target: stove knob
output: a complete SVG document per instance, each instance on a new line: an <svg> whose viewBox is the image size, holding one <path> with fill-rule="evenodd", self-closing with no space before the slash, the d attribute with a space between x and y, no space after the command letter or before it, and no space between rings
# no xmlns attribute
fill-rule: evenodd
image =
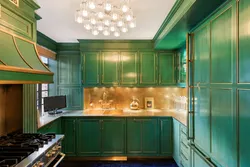
<svg viewBox="0 0 250 167"><path fill-rule="evenodd" d="M44 162L39 162L38 165L38 167L44 167Z"/></svg>
<svg viewBox="0 0 250 167"><path fill-rule="evenodd" d="M47 153L46 156L48 158L52 157L51 156L51 153Z"/></svg>
<svg viewBox="0 0 250 167"><path fill-rule="evenodd" d="M57 153L55 151L51 151L52 156L53 156Z"/></svg>

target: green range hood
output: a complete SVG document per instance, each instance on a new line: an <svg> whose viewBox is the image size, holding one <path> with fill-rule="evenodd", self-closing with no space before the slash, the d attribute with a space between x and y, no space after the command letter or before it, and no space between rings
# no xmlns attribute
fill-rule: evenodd
<svg viewBox="0 0 250 167"><path fill-rule="evenodd" d="M49 83L53 83L53 75L54 75L40 59L36 47L36 43L33 42L26 39L10 33L0 29L0 84L18 84Z"/></svg>

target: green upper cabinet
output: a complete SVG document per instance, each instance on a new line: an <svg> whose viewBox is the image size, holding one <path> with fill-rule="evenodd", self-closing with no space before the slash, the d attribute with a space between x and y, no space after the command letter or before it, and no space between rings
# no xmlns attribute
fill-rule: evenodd
<svg viewBox="0 0 250 167"><path fill-rule="evenodd" d="M77 122L77 155L80 156L97 156L101 154L101 130L102 132L101 125L101 120L99 119L79 119Z"/></svg>
<svg viewBox="0 0 250 167"><path fill-rule="evenodd" d="M81 69L80 71L81 63L81 59L79 54L74 52L75 53L59 53L58 56L58 85L80 85L81 83Z"/></svg>
<svg viewBox="0 0 250 167"><path fill-rule="evenodd" d="M187 60L186 48L184 48L186 47L182 48L178 51L176 59L177 75L177 82L178 86L182 87L186 87L187 65L186 58Z"/></svg>
<svg viewBox="0 0 250 167"><path fill-rule="evenodd" d="M155 52L140 52L140 85L156 85L158 83L157 76L157 57Z"/></svg>
<svg viewBox="0 0 250 167"><path fill-rule="evenodd" d="M96 85L96 86L100 85L100 52L85 52L83 53L82 54L82 84L86 85L87 86L92 85L92 86Z"/></svg>
<svg viewBox="0 0 250 167"><path fill-rule="evenodd" d="M159 53L158 56L159 74L159 85L172 85L176 84L175 63L175 54L173 53Z"/></svg>
<svg viewBox="0 0 250 167"><path fill-rule="evenodd" d="M62 145L63 151L64 153L68 155L66 156L76 156L76 119L72 118L63 118L62 122L62 126L63 130L62 131L65 136L65 137L63 141L63 147Z"/></svg>
<svg viewBox="0 0 250 167"><path fill-rule="evenodd" d="M241 83L250 83L249 67L250 61L250 55L249 57L250 49L249 45L250 41L250 32L249 28L250 18L250 9L249 11L250 5L250 1L248 0L240 0L239 3L239 60L238 64L239 68L239 72L238 77L239 75L238 82Z"/></svg>
<svg viewBox="0 0 250 167"><path fill-rule="evenodd" d="M119 81L119 52L115 52L116 51L112 52L103 52L102 55L102 77L102 84L107 85L118 85Z"/></svg>
<svg viewBox="0 0 250 167"><path fill-rule="evenodd" d="M132 52L121 52L120 57L120 70L121 68L120 75L121 79L120 80L120 84L123 85L134 85L138 84L138 59L137 52L130 51Z"/></svg>
<svg viewBox="0 0 250 167"><path fill-rule="evenodd" d="M113 118L109 119L103 119L102 122L102 153L110 155L110 154L117 155L125 154L125 119L123 118Z"/></svg>

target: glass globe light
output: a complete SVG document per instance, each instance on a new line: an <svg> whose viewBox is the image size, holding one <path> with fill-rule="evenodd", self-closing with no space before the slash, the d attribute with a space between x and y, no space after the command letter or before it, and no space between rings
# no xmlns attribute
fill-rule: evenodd
<svg viewBox="0 0 250 167"><path fill-rule="evenodd" d="M90 20L91 24L95 25L97 22L97 21L93 16Z"/></svg>
<svg viewBox="0 0 250 167"><path fill-rule="evenodd" d="M88 13L87 7L87 3L86 2L82 2L80 6L80 7L82 14L83 17L88 17L89 11Z"/></svg>
<svg viewBox="0 0 250 167"><path fill-rule="evenodd" d="M120 35L120 32L118 30L114 32L114 36L117 37L121 36Z"/></svg>
<svg viewBox="0 0 250 167"><path fill-rule="evenodd" d="M99 23L97 26L98 31L103 31L104 29L104 27L102 23Z"/></svg>
<svg viewBox="0 0 250 167"><path fill-rule="evenodd" d="M117 13L113 13L111 14L112 20L116 21L117 19L118 21L119 15Z"/></svg>
<svg viewBox="0 0 250 167"><path fill-rule="evenodd" d="M106 1L106 3L104 5L105 10L108 12L110 12L112 9L112 3L111 5L110 1Z"/></svg>
<svg viewBox="0 0 250 167"><path fill-rule="evenodd" d="M124 25L124 21L123 20L119 20L117 23L117 24L118 27L122 27Z"/></svg>
<svg viewBox="0 0 250 167"><path fill-rule="evenodd" d="M113 32L117 29L116 28L114 24L113 23L110 27L110 31Z"/></svg>
<svg viewBox="0 0 250 167"><path fill-rule="evenodd" d="M84 26L86 30L91 30L92 27L91 24L88 23L84 25Z"/></svg>
<svg viewBox="0 0 250 167"><path fill-rule="evenodd" d="M104 17L104 13L103 12L99 12L98 11L97 16L99 19L103 19Z"/></svg>
<svg viewBox="0 0 250 167"><path fill-rule="evenodd" d="M88 5L88 7L92 10L96 8L96 5L94 0L89 0Z"/></svg>
<svg viewBox="0 0 250 167"><path fill-rule="evenodd" d="M110 30L109 32L108 27L106 27L103 32L104 37L105 36L109 36L110 34Z"/></svg>
<svg viewBox="0 0 250 167"><path fill-rule="evenodd" d="M128 20L128 22L131 21L133 18L133 13L131 9L130 8L129 12L127 12L125 16L127 22Z"/></svg>
<svg viewBox="0 0 250 167"><path fill-rule="evenodd" d="M125 24L121 29L122 32L124 33L128 32L128 28Z"/></svg>
<svg viewBox="0 0 250 167"><path fill-rule="evenodd" d="M110 26L110 21L107 17L104 21L104 23L106 26Z"/></svg>
<svg viewBox="0 0 250 167"><path fill-rule="evenodd" d="M136 18L132 18L134 19L129 23L129 27L131 28L135 28L136 26Z"/></svg>
<svg viewBox="0 0 250 167"><path fill-rule="evenodd" d="M81 11L79 10L77 10L75 16L75 21L79 23L83 23L83 19L81 15Z"/></svg>
<svg viewBox="0 0 250 167"><path fill-rule="evenodd" d="M92 34L96 36L97 34L98 36L99 32L96 27L92 29Z"/></svg>
<svg viewBox="0 0 250 167"><path fill-rule="evenodd" d="M123 0L123 2L121 6L122 12L126 13L127 11L128 13L129 7L129 0Z"/></svg>

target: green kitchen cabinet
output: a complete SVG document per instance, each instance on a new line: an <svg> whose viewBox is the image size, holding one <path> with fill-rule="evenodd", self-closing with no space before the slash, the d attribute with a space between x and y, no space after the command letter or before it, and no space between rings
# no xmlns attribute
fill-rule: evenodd
<svg viewBox="0 0 250 167"><path fill-rule="evenodd" d="M97 119L93 119L89 118L90 119L78 119L77 122L77 146L77 155L80 156L96 156L101 155L101 143L102 137L101 133L102 129L101 124L101 119L95 118Z"/></svg>
<svg viewBox="0 0 250 167"><path fill-rule="evenodd" d="M163 119L159 119L160 131L160 155L171 156L172 156L173 144L172 145L173 139L172 131L173 125L172 127L173 121L172 123L172 118L163 118L165 119L161 118Z"/></svg>
<svg viewBox="0 0 250 167"><path fill-rule="evenodd" d="M66 99L67 107L66 106L65 110L79 110L83 108L83 96L82 98L83 94L83 90L81 86L58 86L58 92L57 90L58 95L66 95Z"/></svg>
<svg viewBox="0 0 250 167"><path fill-rule="evenodd" d="M121 68L120 75L120 84L123 85L137 85L138 83L138 56L137 52L133 51L128 52L128 51L126 52L121 52L120 57L120 70Z"/></svg>
<svg viewBox="0 0 250 167"><path fill-rule="evenodd" d="M42 134L48 133L52 133L61 134L62 130L61 125L61 119L59 119L61 118L57 119L50 123L38 129L38 133L44 133Z"/></svg>
<svg viewBox="0 0 250 167"><path fill-rule="evenodd" d="M102 154L107 155L124 155L125 153L125 119L123 118L112 118L108 119L109 118L101 120L102 137Z"/></svg>
<svg viewBox="0 0 250 167"><path fill-rule="evenodd" d="M173 158L177 164L179 167L180 165L180 123L175 119L173 119Z"/></svg>
<svg viewBox="0 0 250 167"><path fill-rule="evenodd" d="M180 87L186 87L187 66L187 62L186 62L187 60L186 47L184 47L180 49L177 53L176 61L177 73L177 85Z"/></svg>
<svg viewBox="0 0 250 167"><path fill-rule="evenodd" d="M81 59L80 54L73 52L75 53L60 53L57 55L58 59L58 82L57 80L58 85L63 86L69 85L72 86L80 85L81 83Z"/></svg>
<svg viewBox="0 0 250 167"><path fill-rule="evenodd" d="M100 61L101 55L100 57L100 52L82 52L82 84L86 85L87 86L96 86L100 85Z"/></svg>
<svg viewBox="0 0 250 167"><path fill-rule="evenodd" d="M173 53L162 52L158 53L158 63L159 71L158 75L159 85L172 85L176 84L176 79L175 62L175 54Z"/></svg>
<svg viewBox="0 0 250 167"><path fill-rule="evenodd" d="M102 71L101 80L103 85L111 85L109 86L118 85L119 83L119 52L113 52L109 51L111 52L102 52L102 58L101 62L102 68L101 73Z"/></svg>
<svg viewBox="0 0 250 167"><path fill-rule="evenodd" d="M157 74L157 57L155 52L140 52L140 85L157 85L158 81Z"/></svg>
<svg viewBox="0 0 250 167"><path fill-rule="evenodd" d="M132 156L143 155L157 155L159 152L159 132L158 121L157 119L135 118L128 118L127 121L127 154Z"/></svg>
<svg viewBox="0 0 250 167"><path fill-rule="evenodd" d="M62 140L62 144L63 152L68 156L75 156L77 155L76 148L77 147L76 142L76 119L74 118L63 118L62 121L62 131L65 136L63 142Z"/></svg>
<svg viewBox="0 0 250 167"><path fill-rule="evenodd" d="M208 164L202 154L194 151L192 151L192 159L193 157L192 162L192 167L214 167L210 165L212 164Z"/></svg>

